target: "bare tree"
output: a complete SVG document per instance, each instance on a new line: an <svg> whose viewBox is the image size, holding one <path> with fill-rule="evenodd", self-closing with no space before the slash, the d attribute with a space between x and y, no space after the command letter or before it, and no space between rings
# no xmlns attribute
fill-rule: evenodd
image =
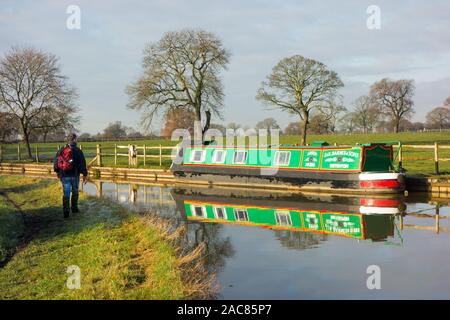
<svg viewBox="0 0 450 320"><path fill-rule="evenodd" d="M315 119L321 119L324 123L324 127L326 127L326 133L335 133L337 128L337 124L340 119L341 121L342 114L347 111L347 110L343 104L342 97L343 96L329 95L328 98L323 101L324 102L317 107L320 116Z"/></svg>
<svg viewBox="0 0 450 320"><path fill-rule="evenodd" d="M363 133L367 133L372 131L378 120L380 112L376 106L368 96L362 96L358 98L353 102L354 108L352 120L356 128L360 129Z"/></svg>
<svg viewBox="0 0 450 320"><path fill-rule="evenodd" d="M300 127L299 122L292 122L288 124L288 125L283 131L285 135L298 135L302 132L301 131Z"/></svg>
<svg viewBox="0 0 450 320"><path fill-rule="evenodd" d="M355 113L353 112L349 112L351 113L346 113L341 119L341 129L346 133L352 133L356 130L355 119Z"/></svg>
<svg viewBox="0 0 450 320"><path fill-rule="evenodd" d="M165 113L169 110L176 108L185 108L195 113L195 120L202 125L202 134L206 132L209 127L212 114L220 118L224 95L222 82L219 76L221 70L226 69L229 59L229 52L223 48L221 41L214 34L204 31L185 30L178 32L167 32L158 42L150 44L145 50L143 63L144 73L135 83L128 86L127 91L130 97L129 108L139 110L144 109L144 123L148 127L157 113L162 109Z"/></svg>
<svg viewBox="0 0 450 320"><path fill-rule="evenodd" d="M18 122L16 118L13 114L5 112L0 112L0 141L5 142L11 140L16 139L18 134L19 134L18 126Z"/></svg>
<svg viewBox="0 0 450 320"><path fill-rule="evenodd" d="M450 107L450 97L447 97L444 102L443 105L445 107Z"/></svg>
<svg viewBox="0 0 450 320"><path fill-rule="evenodd" d="M0 108L5 110L15 116L19 123L22 135L27 148L28 155L31 159L30 135L34 130L39 129L44 120L53 119L56 110L66 107L74 108L74 101L76 97L75 90L67 84L66 77L61 75L58 60L54 55L37 50L33 48L13 48L0 60Z"/></svg>
<svg viewBox="0 0 450 320"><path fill-rule="evenodd" d="M326 134L330 132L330 124L325 115L321 113L315 113L310 116L309 124L308 129L308 133L313 134Z"/></svg>
<svg viewBox="0 0 450 320"><path fill-rule="evenodd" d="M450 128L450 107L437 107L427 113L426 118L426 124L428 128L435 129L441 129L439 130Z"/></svg>
<svg viewBox="0 0 450 320"><path fill-rule="evenodd" d="M112 123L110 123L105 127L103 131L102 138L107 139L118 139L127 137L127 135L128 127L124 126L121 121L116 121Z"/></svg>
<svg viewBox="0 0 450 320"><path fill-rule="evenodd" d="M191 111L187 109L180 108L174 109L167 111L164 118L165 124L161 131L161 136L166 137L171 137L173 131L177 129L185 129L189 130L192 134L194 126L195 114Z"/></svg>
<svg viewBox="0 0 450 320"><path fill-rule="evenodd" d="M228 124L226 128L229 129L231 129L235 131L243 127L241 125L234 122L232 122Z"/></svg>
<svg viewBox="0 0 450 320"><path fill-rule="evenodd" d="M42 136L42 140L46 142L49 135L56 133L62 132L66 133L75 131L75 127L79 122L79 117L75 115L78 110L76 107L70 104L63 104L56 107L44 107L39 117L36 117L32 122L32 126L34 130L35 135L39 135Z"/></svg>
<svg viewBox="0 0 450 320"><path fill-rule="evenodd" d="M385 78L375 83L371 87L370 93L369 95L374 103L379 109L384 114L390 118L394 125L394 132L399 132L400 121L403 119L409 119L414 112L413 107L413 101L412 99L415 89L413 80L393 80Z"/></svg>
<svg viewBox="0 0 450 320"><path fill-rule="evenodd" d="M311 110L321 105L325 100L334 95L343 84L336 72L329 70L326 65L317 61L303 57L299 55L296 55L291 57L282 59L272 70L271 74L267 78L267 82L263 82L257 94L256 98L270 105L280 109L299 116L302 121L302 131L301 144L305 145L308 124Z"/></svg>
<svg viewBox="0 0 450 320"><path fill-rule="evenodd" d="M272 129L280 129L280 127L274 118L267 118L263 120L258 122L255 127L257 129L264 129L268 131L269 131Z"/></svg>

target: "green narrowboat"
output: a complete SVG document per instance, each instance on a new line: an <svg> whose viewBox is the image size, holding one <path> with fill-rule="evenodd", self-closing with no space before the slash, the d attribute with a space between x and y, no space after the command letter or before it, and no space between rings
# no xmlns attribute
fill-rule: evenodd
<svg viewBox="0 0 450 320"><path fill-rule="evenodd" d="M212 143L205 145L191 145L179 148L178 154L172 164L171 169L177 180L186 183L203 183L222 186L240 187L245 186L253 188L279 188L296 189L306 191L313 191L363 193L402 193L405 189L405 182L404 175L394 169L393 160L393 145L385 143L360 144L353 146L330 146L324 142L317 142L309 146L298 146L286 145L262 147L249 147L223 146Z"/></svg>
<svg viewBox="0 0 450 320"><path fill-rule="evenodd" d="M260 227L273 229L327 234L359 239L370 239L376 241L384 239L394 234L394 216L403 212L404 206L402 199L338 198L329 199L317 198L310 198L302 196L280 197L269 196L265 198L249 197L239 197L217 190L212 195L210 189L205 193L201 191L190 189L173 189L172 196L176 202L179 210L186 219L197 221Z"/></svg>

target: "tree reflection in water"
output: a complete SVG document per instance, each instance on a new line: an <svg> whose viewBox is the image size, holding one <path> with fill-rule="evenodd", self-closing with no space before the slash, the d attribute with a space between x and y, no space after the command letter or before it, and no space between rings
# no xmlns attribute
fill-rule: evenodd
<svg viewBox="0 0 450 320"><path fill-rule="evenodd" d="M326 241L328 238L326 234L319 234L315 233L303 232L284 230L274 230L275 236L277 240L279 240L282 246L289 249L302 250L319 247L320 243Z"/></svg>

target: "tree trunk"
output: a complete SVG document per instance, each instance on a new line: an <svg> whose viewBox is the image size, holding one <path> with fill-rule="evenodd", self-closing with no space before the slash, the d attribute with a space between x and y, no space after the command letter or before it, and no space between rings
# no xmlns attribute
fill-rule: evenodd
<svg viewBox="0 0 450 320"><path fill-rule="evenodd" d="M394 132L396 133L400 132L399 131L400 120L398 119L395 120Z"/></svg>
<svg viewBox="0 0 450 320"><path fill-rule="evenodd" d="M29 138L29 133L25 133L24 131L24 142L26 146L27 150L28 157L31 159L32 157L31 148Z"/></svg>
<svg viewBox="0 0 450 320"><path fill-rule="evenodd" d="M303 146L307 145L306 144L307 128L309 119L309 112L303 112L303 121L301 124L302 129L301 138L301 145Z"/></svg>
<svg viewBox="0 0 450 320"><path fill-rule="evenodd" d="M28 130L28 126L26 122L25 122L22 118L20 122L23 136L23 142L25 143L27 150L28 157L31 159L32 158L30 142L29 141L30 132Z"/></svg>
<svg viewBox="0 0 450 320"><path fill-rule="evenodd" d="M203 141L203 130L201 122L201 112L198 107L197 109L196 107L195 114L194 135L194 140L199 140Z"/></svg>
<svg viewBox="0 0 450 320"><path fill-rule="evenodd" d="M206 115L206 122L204 127L202 131L202 135L204 136L206 132L209 128L210 127L211 113L208 109L205 113Z"/></svg>

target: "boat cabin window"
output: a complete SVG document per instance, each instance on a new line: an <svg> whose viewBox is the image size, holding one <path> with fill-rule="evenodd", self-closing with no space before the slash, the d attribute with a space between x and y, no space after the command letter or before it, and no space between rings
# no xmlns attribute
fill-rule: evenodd
<svg viewBox="0 0 450 320"><path fill-rule="evenodd" d="M215 217L216 219L220 219L227 220L227 218L226 209L223 207L214 207L214 211Z"/></svg>
<svg viewBox="0 0 450 320"><path fill-rule="evenodd" d="M205 159L206 151L204 150L194 150L191 154L191 162L203 162Z"/></svg>
<svg viewBox="0 0 450 320"><path fill-rule="evenodd" d="M207 218L206 209L206 207L204 206L195 205L191 205L191 212L194 217L203 218Z"/></svg>
<svg viewBox="0 0 450 320"><path fill-rule="evenodd" d="M249 221L248 217L248 213L246 209L234 209L235 220L237 221L241 221L241 222L245 221Z"/></svg>
<svg viewBox="0 0 450 320"><path fill-rule="evenodd" d="M213 162L216 163L224 163L225 161L226 150L217 149L219 150L215 150L213 154Z"/></svg>
<svg viewBox="0 0 450 320"><path fill-rule="evenodd" d="M292 226L292 222L291 217L289 211L276 211L275 213L276 221L277 225L282 226Z"/></svg>
<svg viewBox="0 0 450 320"><path fill-rule="evenodd" d="M275 165L289 165L291 152L287 151L277 151L275 154Z"/></svg>
<svg viewBox="0 0 450 320"><path fill-rule="evenodd" d="M237 164L244 164L246 163L247 155L247 151L236 151L234 155L234 163Z"/></svg>

